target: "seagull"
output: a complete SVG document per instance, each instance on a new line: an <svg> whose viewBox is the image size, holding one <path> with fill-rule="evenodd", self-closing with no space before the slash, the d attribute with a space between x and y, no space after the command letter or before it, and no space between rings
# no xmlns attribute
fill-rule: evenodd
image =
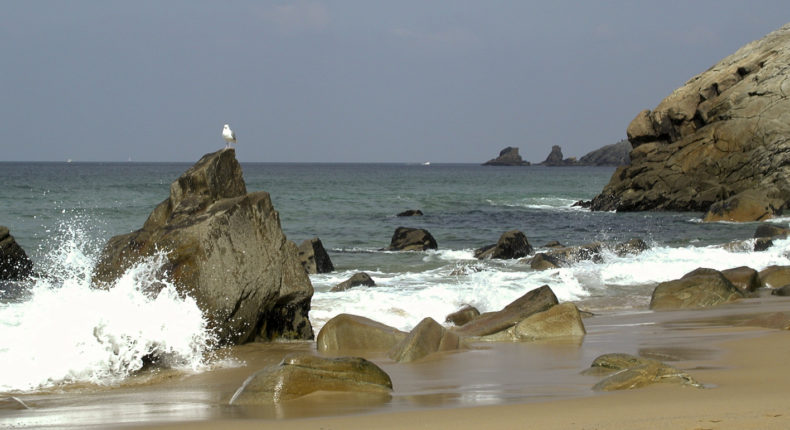
<svg viewBox="0 0 790 430"><path fill-rule="evenodd" d="M224 124L224 127L222 132L222 136L223 138L226 142L226 148L230 147L231 142L232 143L236 143L236 137L235 133L231 130L228 124Z"/></svg>

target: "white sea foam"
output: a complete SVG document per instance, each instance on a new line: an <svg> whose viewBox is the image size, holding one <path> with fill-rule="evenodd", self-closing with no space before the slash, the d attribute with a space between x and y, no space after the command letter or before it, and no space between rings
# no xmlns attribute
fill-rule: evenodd
<svg viewBox="0 0 790 430"><path fill-rule="evenodd" d="M152 357L165 366L197 370L204 366L204 357L212 340L203 317L194 300L179 296L174 286L156 277L163 261L161 256L153 257L131 268L108 290L90 288L90 275L93 264L92 256L82 251L91 246L76 234L80 229L66 228L67 238L53 250L45 275L32 281L30 297L22 303L0 303L0 392L28 391L78 382L104 385L117 383L143 366L144 357Z"/></svg>

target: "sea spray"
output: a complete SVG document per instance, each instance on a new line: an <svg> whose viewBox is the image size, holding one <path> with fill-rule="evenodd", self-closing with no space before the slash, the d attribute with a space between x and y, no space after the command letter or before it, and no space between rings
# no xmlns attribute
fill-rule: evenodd
<svg viewBox="0 0 790 430"><path fill-rule="evenodd" d="M0 304L0 392L30 391L80 382L104 385L116 384L143 367L145 360L154 360L162 366L196 370L205 365L205 357L213 340L204 317L193 299L179 295L174 285L159 276L164 256L158 255L146 259L133 266L108 289L91 289L90 276L95 259L95 244L82 235L79 225L63 226L60 244L53 247L44 264L37 266L38 276L29 282L29 292L23 301Z"/></svg>

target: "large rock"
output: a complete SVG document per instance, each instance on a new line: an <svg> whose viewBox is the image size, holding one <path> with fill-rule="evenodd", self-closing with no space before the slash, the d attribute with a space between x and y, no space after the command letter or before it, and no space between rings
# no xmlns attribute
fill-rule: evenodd
<svg viewBox="0 0 790 430"><path fill-rule="evenodd" d="M320 239L316 237L316 238L305 240L299 247L299 259L306 272L309 274L328 273L334 271L334 267L329 256L324 248Z"/></svg>
<svg viewBox="0 0 790 430"><path fill-rule="evenodd" d="M557 298L551 289L547 284L536 289L530 291L506 306L501 311L484 313L478 317L464 325L453 329L459 336L484 336L506 330L533 314L544 311L559 303Z"/></svg>
<svg viewBox="0 0 790 430"><path fill-rule="evenodd" d="M325 352L364 351L389 351L406 337L407 333L386 325L361 316L346 314L340 314L329 320L321 329L316 339L316 346L318 351Z"/></svg>
<svg viewBox="0 0 790 430"><path fill-rule="evenodd" d="M506 147L500 152L498 157L482 164L485 166L528 166L531 164L527 161L524 161L519 154L519 149L516 147Z"/></svg>
<svg viewBox="0 0 790 430"><path fill-rule="evenodd" d="M590 152L579 159L577 164L581 165L596 166L622 166L630 164L630 153L632 146L628 140L623 140L614 144L611 144Z"/></svg>
<svg viewBox="0 0 790 430"><path fill-rule="evenodd" d="M455 350L459 348L460 342L458 335L448 330L431 318L425 318L399 343L389 352L390 358L397 362L413 362L436 352Z"/></svg>
<svg viewBox="0 0 790 430"><path fill-rule="evenodd" d="M534 251L529 243L527 237L521 232L517 230L511 230L502 234L496 244L487 246L476 250L474 256L478 259L512 259L525 257Z"/></svg>
<svg viewBox="0 0 790 430"><path fill-rule="evenodd" d="M768 288L779 288L790 284L790 266L770 265L759 272L759 277L762 284L763 285Z"/></svg>
<svg viewBox="0 0 790 430"><path fill-rule="evenodd" d="M480 314L479 310L474 307L469 305L466 305L457 311L447 315L445 319L445 323L451 323L456 326L461 326L465 324L479 316Z"/></svg>
<svg viewBox="0 0 790 430"><path fill-rule="evenodd" d="M759 205L772 215L782 211L790 198L790 151L786 150L790 137L790 82L787 78L787 65L790 61L790 25L786 25L761 39L748 44L691 80L668 96L653 110L640 112L628 127L627 134L633 147L630 166L618 168L602 192L593 199L591 209L596 210L639 211L651 210L707 211L713 204L754 189L762 200Z"/></svg>
<svg viewBox="0 0 790 430"><path fill-rule="evenodd" d="M721 271L722 274L736 287L744 293L750 293L761 287L762 285L758 272L754 269L744 266L738 267Z"/></svg>
<svg viewBox="0 0 790 430"><path fill-rule="evenodd" d="M438 248L437 242L427 230L414 228L398 227L391 238L391 243L387 250L396 251L421 251Z"/></svg>
<svg viewBox="0 0 790 430"><path fill-rule="evenodd" d="M233 405L261 405L278 403L319 391L367 393L374 395L389 395L392 389L392 379L380 368L370 361L357 357L326 358L303 354L287 355L279 365L265 368L251 375L235 393L229 403Z"/></svg>
<svg viewBox="0 0 790 430"><path fill-rule="evenodd" d="M555 338L580 337L585 335L586 331L578 308L572 303L563 303L552 307L544 311L533 314L524 319L509 329L487 336L482 337L481 340L492 341L530 341Z"/></svg>
<svg viewBox="0 0 790 430"><path fill-rule="evenodd" d="M356 286L374 286L375 282L367 273L363 272L358 272L353 275L348 279L336 285L329 290L332 292L338 292L347 290Z"/></svg>
<svg viewBox="0 0 790 430"><path fill-rule="evenodd" d="M7 227L0 225L0 280L5 280L12 281L24 279L33 273L33 264L24 251L17 243Z"/></svg>
<svg viewBox="0 0 790 430"><path fill-rule="evenodd" d="M608 391L640 388L655 383L675 383L699 388L703 386L689 375L673 367L656 360L633 356L628 354L616 353L612 354L605 354L596 358L591 365L591 369L584 373L593 374L616 372L593 386L594 391Z"/></svg>
<svg viewBox="0 0 790 430"><path fill-rule="evenodd" d="M551 150L549 154L545 160L540 164L544 166L550 166L554 167L559 166L569 166L576 165L577 163L576 159L571 157L567 159L563 158L563 154L560 145L553 145Z"/></svg>
<svg viewBox="0 0 790 430"><path fill-rule="evenodd" d="M733 222L743 222L760 221L771 218L775 214L780 212L785 202L781 200L770 198L764 191L751 189L739 193L725 200L712 204L703 218L703 221L708 222L726 221Z"/></svg>
<svg viewBox="0 0 790 430"><path fill-rule="evenodd" d="M240 166L235 157L235 150L230 148L206 155L171 184L169 197L156 207L140 230L111 238L104 248L95 268L93 281L99 286L108 287L128 269L148 257L162 253L165 261L161 271L181 292L194 298L222 343L242 343L258 339L288 338L293 339L310 339L313 335L308 316L313 288L298 258L298 248L282 233L278 213L274 210L268 192L247 193Z"/></svg>
<svg viewBox="0 0 790 430"><path fill-rule="evenodd" d="M660 283L654 290L651 298L650 309L658 310L692 308L704 308L734 301L743 297L743 293L728 280L721 272L711 269L699 268L685 275L680 279Z"/></svg>

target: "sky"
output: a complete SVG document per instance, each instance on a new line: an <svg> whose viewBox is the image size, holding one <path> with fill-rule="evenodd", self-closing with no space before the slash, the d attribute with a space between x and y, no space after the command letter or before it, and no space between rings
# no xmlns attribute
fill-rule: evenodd
<svg viewBox="0 0 790 430"><path fill-rule="evenodd" d="M0 161L192 161L225 145L220 132L226 122L237 134L237 156L241 162L422 162L483 163L508 146L518 147L524 160L542 162L553 145L560 145L565 156L579 156L625 138L628 124L642 109L652 109L673 90L744 45L790 22L788 0L610 1L449 0L221 1L22 1L0 0Z"/></svg>

